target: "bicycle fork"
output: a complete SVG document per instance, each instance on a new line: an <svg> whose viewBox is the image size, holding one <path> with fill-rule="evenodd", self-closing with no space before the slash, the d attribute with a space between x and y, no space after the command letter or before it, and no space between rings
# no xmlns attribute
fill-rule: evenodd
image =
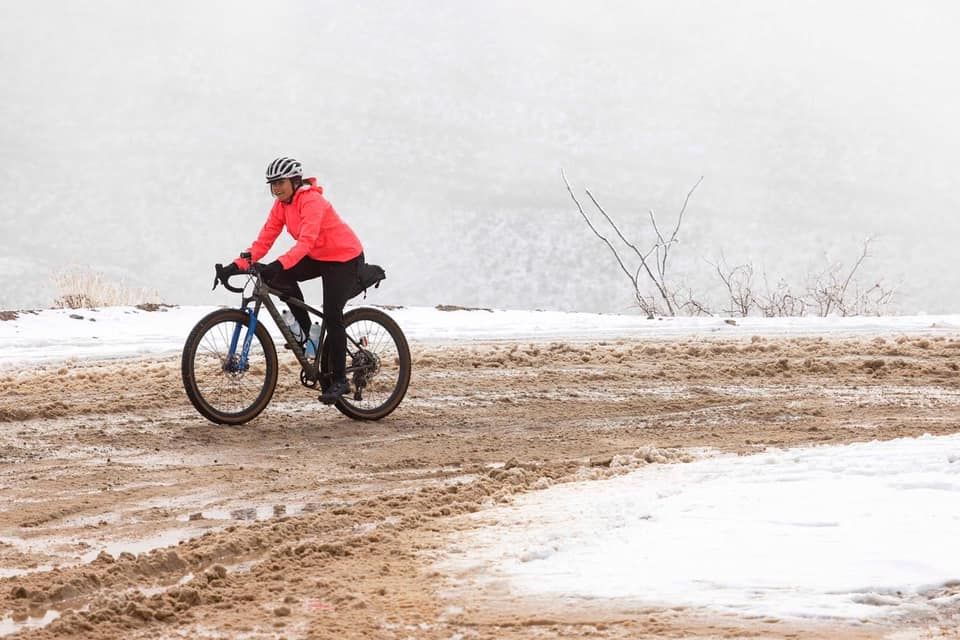
<svg viewBox="0 0 960 640"><path fill-rule="evenodd" d="M246 371L248 364L249 351L257 326L258 321L256 312L248 307L242 308L248 315L247 331L244 337L241 350L238 357L237 351L243 324L238 322L235 326L232 336L225 366L226 370L231 373L236 373Z"/></svg>

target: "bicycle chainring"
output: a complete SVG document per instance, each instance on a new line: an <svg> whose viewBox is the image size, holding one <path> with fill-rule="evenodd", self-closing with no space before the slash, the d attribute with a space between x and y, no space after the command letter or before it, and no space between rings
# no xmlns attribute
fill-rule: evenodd
<svg viewBox="0 0 960 640"><path fill-rule="evenodd" d="M319 382L316 378L312 378L309 372L305 369L301 368L300 375L300 381L303 386L312 389L316 389Z"/></svg>

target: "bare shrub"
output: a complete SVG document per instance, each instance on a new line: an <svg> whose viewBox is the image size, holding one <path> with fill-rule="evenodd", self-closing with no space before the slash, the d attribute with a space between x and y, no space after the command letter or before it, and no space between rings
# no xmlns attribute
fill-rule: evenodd
<svg viewBox="0 0 960 640"><path fill-rule="evenodd" d="M712 265L717 273L726 290L727 307L723 311L730 315L745 317L749 316L753 308L758 304L753 288L754 269L752 264L741 264L730 268L721 254L720 262Z"/></svg>
<svg viewBox="0 0 960 640"><path fill-rule="evenodd" d="M819 273L815 274L808 284L806 297L819 316L834 314L843 316L860 315L879 315L892 299L895 291L879 282L865 286L855 278L865 260L870 257L869 250L872 239L868 237L864 242L860 254L848 271L840 262L829 261Z"/></svg>
<svg viewBox="0 0 960 640"><path fill-rule="evenodd" d="M892 301L895 291L878 280L865 286L858 278L861 267L870 255L869 250L873 238L867 238L857 259L848 268L839 262L826 259L822 269L808 276L806 285L797 292L781 276L772 287L765 273L761 289L754 283L755 269L750 262L729 266L721 253L720 261L711 265L722 283L724 301L720 309L724 314L745 317L757 312L767 317L798 317L813 313L822 317L830 315L881 315ZM650 225L655 237L650 247L644 251L627 238L589 189L585 189L585 193L612 232L603 233L585 211L564 173L560 171L565 185L581 216L593 233L607 246L621 270L629 280L638 306L649 317L684 314L695 315L714 315L702 296L679 283L668 272L670 251L678 241L678 236L690 198L703 179L699 179L688 192L670 234L662 233L653 210L649 212Z"/></svg>
<svg viewBox="0 0 960 640"><path fill-rule="evenodd" d="M780 278L775 285L771 287L765 275L764 280L764 289L753 298L756 306L764 317L801 317L806 315L808 305L805 299L800 295L795 294L784 279Z"/></svg>
<svg viewBox="0 0 960 640"><path fill-rule="evenodd" d="M773 288L765 281L765 289L755 297L756 306L764 316L771 317L816 315L822 317L830 315L849 316L880 315L885 312L893 300L895 289L878 280L864 285L859 278L860 271L870 254L869 250L873 239L868 237L864 242L860 253L850 267L824 256L824 264L821 269L807 275L805 285L796 291L781 278Z"/></svg>
<svg viewBox="0 0 960 640"><path fill-rule="evenodd" d="M807 275L805 286L796 289L780 277L772 287L765 274L762 288L756 286L753 281L754 271L753 265L749 263L728 267L724 259L713 265L725 289L726 306L724 312L732 315L747 316L754 310L766 317L801 317L809 314L824 317L830 315L847 316L880 315L885 312L892 301L895 290L878 280L866 285L859 280L859 273L864 263L870 257L869 248L873 238L867 238L858 257L851 266L824 257L824 266L818 271Z"/></svg>
<svg viewBox="0 0 960 640"><path fill-rule="evenodd" d="M122 282L118 283L110 282L102 273L94 271L87 267L76 267L54 276L53 282L58 294L53 303L53 308L67 308L71 309L119 306L130 306L160 302L158 293L154 290L130 287Z"/></svg>
<svg viewBox="0 0 960 640"><path fill-rule="evenodd" d="M563 171L560 172L566 187L580 214L593 233L605 243L612 253L621 270L631 283L634 297L638 305L647 316L668 315L673 316L680 312L696 314L711 314L706 306L695 298L690 290L676 284L667 277L670 252L674 244L678 243L678 233L691 196L702 181L702 175L688 192L671 233L666 237L660 230L654 213L651 209L648 214L656 237L649 249L643 251L625 237L618 226L596 199L589 189L585 189L585 193L614 233L620 244L626 247L618 249L614 242L600 231L583 209Z"/></svg>

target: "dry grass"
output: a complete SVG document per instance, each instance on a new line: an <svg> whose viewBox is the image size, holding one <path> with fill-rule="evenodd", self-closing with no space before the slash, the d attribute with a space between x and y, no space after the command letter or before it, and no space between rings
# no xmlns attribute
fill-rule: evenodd
<svg viewBox="0 0 960 640"><path fill-rule="evenodd" d="M78 267L53 276L53 281L58 294L53 303L53 308L67 308L71 309L108 307L113 306L129 306L160 303L158 291L141 288L129 287L121 281L117 283L109 281L104 274L85 267Z"/></svg>

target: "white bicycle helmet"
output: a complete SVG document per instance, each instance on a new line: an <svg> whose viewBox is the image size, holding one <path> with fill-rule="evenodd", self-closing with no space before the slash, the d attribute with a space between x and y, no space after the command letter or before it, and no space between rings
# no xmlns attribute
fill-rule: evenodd
<svg viewBox="0 0 960 640"><path fill-rule="evenodd" d="M300 162L292 158L286 157L281 157L272 161L268 166L266 170L266 181L267 183L286 178L302 177L302 166Z"/></svg>

